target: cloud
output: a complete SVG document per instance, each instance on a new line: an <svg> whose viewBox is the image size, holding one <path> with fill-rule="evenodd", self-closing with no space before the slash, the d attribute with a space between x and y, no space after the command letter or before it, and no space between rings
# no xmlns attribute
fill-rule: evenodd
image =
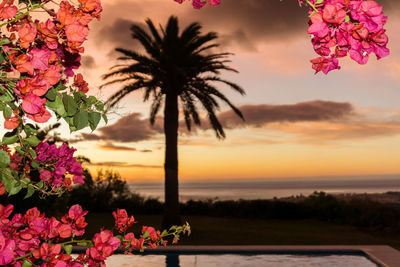
<svg viewBox="0 0 400 267"><path fill-rule="evenodd" d="M133 24L138 25L146 29L147 28L144 23L121 18L117 18L114 22L108 24L104 24L104 26L99 30L94 38L96 39L98 45L101 45L107 42L112 44L114 48L119 47L128 48L132 50L137 50L141 48L139 42L131 37L131 33L130 29Z"/></svg>
<svg viewBox="0 0 400 267"><path fill-rule="evenodd" d="M85 165L90 166L100 166L117 167L121 167L126 168L124 167L131 168L154 168L156 169L163 168L163 166L155 165L134 164L130 164L126 162L118 162L109 161L105 162L88 163L84 163Z"/></svg>
<svg viewBox="0 0 400 267"><path fill-rule="evenodd" d="M86 55L82 57L81 63L83 68L91 69L95 67L96 65L96 63L94 57L93 57L89 55Z"/></svg>
<svg viewBox="0 0 400 267"><path fill-rule="evenodd" d="M315 101L305 102L289 105L246 105L239 107L245 118L244 122L232 111L221 112L218 117L225 128L230 129L246 127L261 127L266 124L276 122L322 121L326 121L343 119L354 114L353 108L350 103L343 103L328 101L317 100ZM81 133L81 140L75 140L71 141L94 141L98 140L122 142L122 143L135 142L154 139L158 135L163 133L162 119L157 119L153 127L147 118L142 118L141 114L137 113L133 113L121 118L112 125L104 127L98 129L99 134L93 134ZM206 130L211 128L209 123L204 120L200 129ZM184 122L180 121L180 133L187 133ZM101 146L106 149L116 149L118 147L109 143ZM120 147L126 151L126 147Z"/></svg>
<svg viewBox="0 0 400 267"><path fill-rule="evenodd" d="M104 150L119 151L135 151L145 153L153 152L152 150L148 149L137 150L137 149L132 147L119 145L112 144L111 142L107 142L104 144L99 144L98 146L99 148Z"/></svg>
<svg viewBox="0 0 400 267"><path fill-rule="evenodd" d="M126 146L121 146L112 144L111 142L106 142L108 143L98 145L99 148L104 150L121 151L137 151L137 149L135 148L130 147Z"/></svg>
<svg viewBox="0 0 400 267"><path fill-rule="evenodd" d="M244 115L245 121L241 120L233 111L230 110L217 115L221 123L225 128L232 129L240 127L261 127L268 123L279 122L319 121L327 121L340 119L344 119L354 114L353 106L349 103L343 103L330 101L314 100L316 101L303 102L290 105L270 105L266 104L256 105L246 105L238 107ZM203 128L210 128L210 124L206 124Z"/></svg>
<svg viewBox="0 0 400 267"><path fill-rule="evenodd" d="M375 138L396 136L400 134L400 122L382 122L360 121L356 122L352 121L353 122L336 122L332 123L322 122L305 123L285 124L277 124L271 125L271 128L278 131L288 133L294 135L293 139L298 143L306 143L317 144L334 141L349 140L363 140Z"/></svg>
<svg viewBox="0 0 400 267"><path fill-rule="evenodd" d="M212 8L207 7L200 11L194 10L189 3L178 5L171 1L167 3L163 0L157 0L137 1L129 1L113 2L104 6L105 13L104 17L109 23L97 32L95 39L100 44L106 41L115 45L126 47L134 48L138 45L133 41L129 30L132 23L138 24L138 21L143 21L139 25L143 26L143 23L146 18L150 18L157 24L165 25L168 18L172 14L179 17L181 28L197 21L204 25L207 31L215 31L220 33L221 38L220 43L227 45L234 43L248 50L255 50L254 42L261 39L267 40L276 39L289 38L301 30L305 31L308 18L306 8L299 8L297 1L282 1L246 0L224 0L221 6ZM119 10L119 12L109 12L112 11ZM135 17L135 21L130 18ZM142 16L146 13L146 17Z"/></svg>
<svg viewBox="0 0 400 267"><path fill-rule="evenodd" d="M156 135L162 133L163 129L161 124L157 123L153 126L151 126L148 119L142 119L142 115L139 113L133 113L119 119L118 121L113 124L109 126L103 127L98 129L99 134L92 134L82 133L81 135L82 139L79 141L92 141L96 140L115 141L124 143L129 142L135 142L153 139Z"/></svg>

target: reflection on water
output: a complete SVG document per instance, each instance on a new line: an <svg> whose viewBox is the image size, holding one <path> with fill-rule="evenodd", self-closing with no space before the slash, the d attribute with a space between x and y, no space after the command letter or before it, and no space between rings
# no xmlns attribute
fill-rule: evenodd
<svg viewBox="0 0 400 267"><path fill-rule="evenodd" d="M107 266L118 267L203 267L252 267L256 266L269 267L313 267L317 266L330 267L377 267L377 265L365 257L356 255L304 255L273 255L269 254L251 255L228 254L216 255L188 255L168 254L167 256L163 255L115 255L109 258L106 262Z"/></svg>

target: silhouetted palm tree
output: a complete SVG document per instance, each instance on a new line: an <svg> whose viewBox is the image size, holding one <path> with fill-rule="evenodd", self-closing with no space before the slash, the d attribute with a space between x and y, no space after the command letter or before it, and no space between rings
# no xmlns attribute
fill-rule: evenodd
<svg viewBox="0 0 400 267"><path fill-rule="evenodd" d="M217 34L213 31L202 35L200 23L192 23L180 33L177 18L171 15L165 29L161 25L159 31L150 19L146 19L148 30L136 25L131 26L132 38L138 40L145 50L144 54L121 48L115 50L123 55L117 59L127 63L113 66L108 74L104 75L103 79L115 78L102 86L118 83L123 83L123 87L108 99L109 108L113 106L129 93L139 90L144 90L144 101L151 99L150 120L152 125L162 105L164 105L164 129L166 146L165 151L165 210L163 225L167 226L180 223L178 184L178 135L179 111L181 108L188 129L190 132L192 122L200 126L198 103L206 110L210 123L218 138L224 138L225 134L222 126L218 120L216 114L220 107L217 100L221 100L231 107L236 114L243 119L241 112L214 86L216 82L223 83L242 95L246 94L244 90L236 84L220 78L220 70L237 72L236 70L228 66L230 53L213 53L211 48L216 48L219 44L209 43L217 38Z"/></svg>

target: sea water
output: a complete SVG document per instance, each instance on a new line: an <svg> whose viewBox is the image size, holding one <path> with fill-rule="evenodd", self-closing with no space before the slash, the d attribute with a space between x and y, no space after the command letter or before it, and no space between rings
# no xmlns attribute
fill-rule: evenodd
<svg viewBox="0 0 400 267"><path fill-rule="evenodd" d="M335 179L331 177L327 178L323 177L310 179L302 178L261 179L235 180L212 180L193 182L180 182L179 187L180 201L216 199L221 200L254 199L267 199L302 195L306 196L311 194L316 191L322 191L333 194L344 193L382 193L390 191L400 191L400 175L386 176L370 178L355 177L339 178ZM157 183L130 183L129 188L134 192L146 197L157 198L163 202L164 188L163 182Z"/></svg>

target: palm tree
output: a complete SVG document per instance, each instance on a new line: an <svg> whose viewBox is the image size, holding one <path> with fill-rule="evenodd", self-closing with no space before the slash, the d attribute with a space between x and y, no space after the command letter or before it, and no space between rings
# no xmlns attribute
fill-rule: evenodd
<svg viewBox="0 0 400 267"><path fill-rule="evenodd" d="M214 31L201 35L201 25L197 23L192 23L179 34L178 20L175 16L170 16L165 29L161 25L159 31L150 19L146 20L148 30L136 25L131 25L132 38L137 40L144 47L146 54L121 48L114 49L123 55L117 59L124 63L112 67L109 72L102 77L110 80L102 86L118 83L123 83L123 87L107 100L109 107L113 106L129 93L140 90L144 90L144 101L151 99L150 118L150 123L153 124L160 109L164 104L165 162L165 210L163 222L163 227L181 223L179 212L178 175L178 133L179 115L181 110L189 132L193 122L198 125L201 123L197 103L201 104L207 113L211 125L219 139L225 138L224 130L216 115L220 107L218 100L225 102L239 117L243 119L241 112L214 86L217 82L227 85L235 91L244 96L244 90L236 84L220 78L220 70L237 72L236 70L228 66L230 53L213 53L212 49L218 47L216 43L209 44L218 37Z"/></svg>

